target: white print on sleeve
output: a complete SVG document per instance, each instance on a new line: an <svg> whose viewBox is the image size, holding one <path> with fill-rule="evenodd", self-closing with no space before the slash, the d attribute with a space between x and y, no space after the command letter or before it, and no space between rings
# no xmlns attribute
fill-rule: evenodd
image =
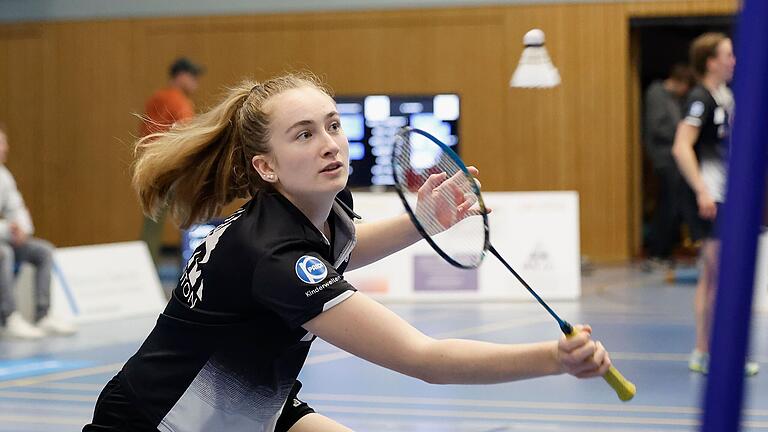
<svg viewBox="0 0 768 432"><path fill-rule="evenodd" d="M225 222L215 228L205 239L203 243L203 248L198 247L188 261L185 271L182 275L181 280L182 294L191 308L194 308L198 301L203 301L203 290L204 284L201 276L202 272L199 265L207 263L210 260L211 254L226 229L238 218L242 215L245 209L240 209L225 220Z"/></svg>

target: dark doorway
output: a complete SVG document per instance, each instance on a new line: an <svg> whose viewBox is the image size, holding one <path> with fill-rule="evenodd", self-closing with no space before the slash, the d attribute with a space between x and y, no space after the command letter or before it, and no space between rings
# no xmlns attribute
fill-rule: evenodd
<svg viewBox="0 0 768 432"><path fill-rule="evenodd" d="M654 80L663 80L668 77L671 67L677 63L687 63L689 46L692 40L703 33L710 32L720 32L731 35L734 29L735 16L702 16L700 17L667 17L630 19L630 23L633 47L637 50L633 64L638 82L639 108L636 112L640 135L639 145L643 146L644 92ZM640 182L640 237L643 246L642 253L646 255L651 227L651 222L656 208L660 185L645 151L640 151L642 161L637 168L641 177ZM694 253L695 246L690 243L685 225L681 225L679 230L680 236L673 253L673 257L685 257Z"/></svg>

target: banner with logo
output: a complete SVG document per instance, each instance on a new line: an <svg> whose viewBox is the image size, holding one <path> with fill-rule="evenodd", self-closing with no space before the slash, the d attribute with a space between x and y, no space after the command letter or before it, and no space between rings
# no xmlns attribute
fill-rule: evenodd
<svg viewBox="0 0 768 432"><path fill-rule="evenodd" d="M487 206L494 210L489 216L491 242L516 270L543 298L550 300L579 298L581 291L578 198L577 192L490 192L482 194ZM497 259L489 254L478 269L466 270L455 268L440 258L424 240L378 262L357 270L347 272L344 277L358 289L378 297L392 299L458 300L475 299L529 299L530 295ZM405 213L396 193L354 193L355 211L367 221L382 219Z"/></svg>
<svg viewBox="0 0 768 432"><path fill-rule="evenodd" d="M162 311L167 301L145 242L131 242L61 248L55 250L51 290L51 312L63 318L70 318L79 323L107 320L145 314L157 314ZM19 308L28 317L32 309L32 288L34 273L32 267L24 265L17 282L17 292L19 296Z"/></svg>

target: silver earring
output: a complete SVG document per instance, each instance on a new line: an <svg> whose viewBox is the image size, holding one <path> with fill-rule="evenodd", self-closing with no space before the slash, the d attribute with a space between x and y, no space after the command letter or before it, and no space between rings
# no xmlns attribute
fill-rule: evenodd
<svg viewBox="0 0 768 432"><path fill-rule="evenodd" d="M273 174L268 174L267 177L269 181L270 179L270 181L275 179L275 175Z"/></svg>

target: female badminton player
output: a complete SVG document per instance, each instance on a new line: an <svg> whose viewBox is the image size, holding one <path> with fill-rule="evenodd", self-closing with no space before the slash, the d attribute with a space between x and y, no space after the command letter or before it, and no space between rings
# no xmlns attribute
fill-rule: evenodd
<svg viewBox="0 0 768 432"><path fill-rule="evenodd" d="M709 356L709 342L717 288L719 247L718 230L718 212L725 198L725 188L730 138L731 117L734 111L733 95L726 84L732 79L736 61L731 40L723 33L706 33L693 40L690 49L690 59L699 81L688 97L685 118L678 126L672 151L681 172L695 193L699 212L690 227L693 239L702 241L701 252L701 269L694 300L696 323L696 333L695 348L689 358L689 370L700 373L708 374ZM758 373L760 367L755 361L745 362L745 374L750 377Z"/></svg>
<svg viewBox="0 0 768 432"><path fill-rule="evenodd" d="M375 223L355 224L352 197L346 189L349 165L348 142L329 91L314 76L290 74L259 83L244 82L233 88L220 104L191 121L138 141L133 181L145 213L151 216L167 205L183 226L210 218L234 198L247 197L249 201L217 227L194 252L168 304L146 341L102 391L96 404L93 421L83 431L257 431L326 432L350 430L320 414L299 399L300 382L296 380L316 336L358 357L429 383L485 384L566 373L582 378L602 376L612 364L603 346L590 338L590 326L578 326L582 332L572 338L538 343L509 345L455 339L437 340L425 335L345 281L342 272L376 261L421 239L407 215ZM436 181L422 187L437 188Z"/></svg>

